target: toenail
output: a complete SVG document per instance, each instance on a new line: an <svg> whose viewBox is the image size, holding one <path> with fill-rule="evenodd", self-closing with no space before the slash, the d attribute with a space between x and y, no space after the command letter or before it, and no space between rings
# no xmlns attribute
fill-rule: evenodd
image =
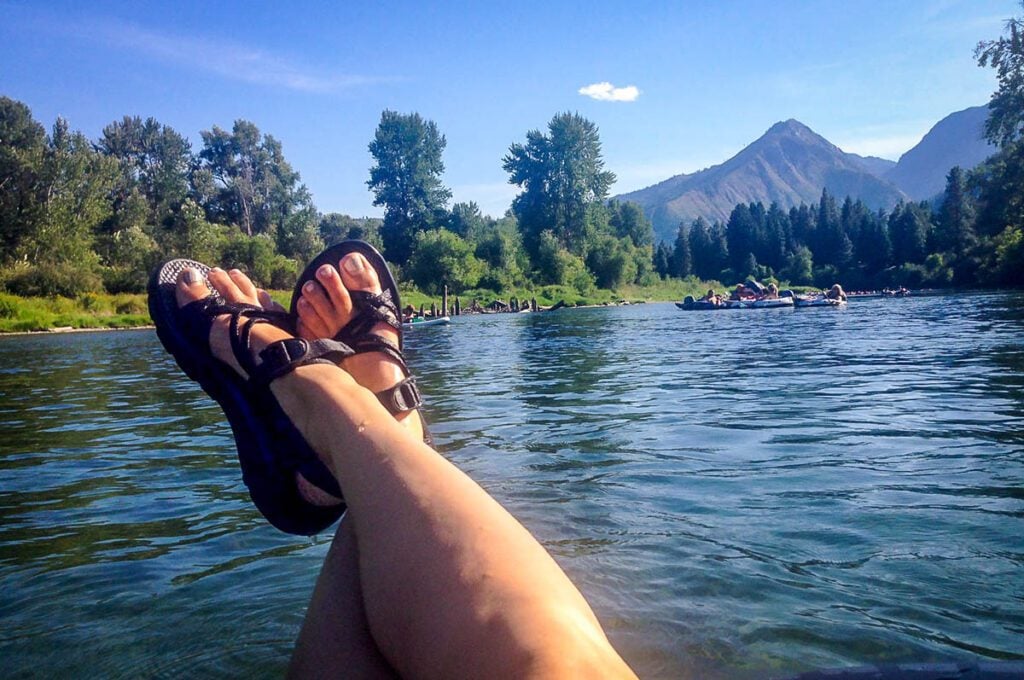
<svg viewBox="0 0 1024 680"><path fill-rule="evenodd" d="M224 271L219 267L213 267L210 271L212 272L221 273Z"/></svg>
<svg viewBox="0 0 1024 680"><path fill-rule="evenodd" d="M303 287L303 291L307 293L311 293L314 292L315 288L314 284L311 282L307 282Z"/></svg>
<svg viewBox="0 0 1024 680"><path fill-rule="evenodd" d="M363 270L362 258L353 255L352 257L346 258L343 263L344 268L351 274L360 274Z"/></svg>
<svg viewBox="0 0 1024 680"><path fill-rule="evenodd" d="M197 282L201 277L200 273L196 269L192 268L187 268L183 273L182 279L185 285L190 286Z"/></svg>
<svg viewBox="0 0 1024 680"><path fill-rule="evenodd" d="M233 269L229 271L229 275L233 277L243 274L242 273L239 269Z"/></svg>
<svg viewBox="0 0 1024 680"><path fill-rule="evenodd" d="M333 274L333 268L329 265L324 265L319 268L317 274L321 277L326 278L330 278Z"/></svg>

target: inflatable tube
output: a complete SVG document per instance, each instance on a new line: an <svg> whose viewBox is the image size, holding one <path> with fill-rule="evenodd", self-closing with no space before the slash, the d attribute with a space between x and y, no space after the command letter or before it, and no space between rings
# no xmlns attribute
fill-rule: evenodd
<svg viewBox="0 0 1024 680"><path fill-rule="evenodd" d="M794 302L793 298L785 297L787 298L763 299L757 300L751 303L750 306L756 308L771 308L792 307L794 306Z"/></svg>
<svg viewBox="0 0 1024 680"><path fill-rule="evenodd" d="M677 302L676 305L679 309L687 311L706 311L722 309L723 305L717 305L711 302L703 300L693 300L689 297L681 303Z"/></svg>
<svg viewBox="0 0 1024 680"><path fill-rule="evenodd" d="M446 325L451 323L450 317L446 316L443 317L427 319L419 317L414 318L411 322L403 322L403 328L409 329L409 328L430 326L437 325Z"/></svg>
<svg viewBox="0 0 1024 680"><path fill-rule="evenodd" d="M845 300L840 300L832 299L821 296L808 296L804 297L797 297L795 300L795 305L802 308L809 307L839 307L847 304Z"/></svg>

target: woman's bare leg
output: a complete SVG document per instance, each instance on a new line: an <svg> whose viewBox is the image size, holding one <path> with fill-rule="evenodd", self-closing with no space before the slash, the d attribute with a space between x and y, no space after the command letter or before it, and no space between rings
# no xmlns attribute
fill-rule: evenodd
<svg viewBox="0 0 1024 680"><path fill-rule="evenodd" d="M323 564L292 658L288 675L293 678L323 678L343 676L350 679L393 678L398 677L378 649L371 635L362 597L355 537L351 521L343 517Z"/></svg>
<svg viewBox="0 0 1024 680"><path fill-rule="evenodd" d="M358 571L357 547L350 520L343 518L318 579L290 665L290 674L296 677L316 676L316 668L350 668L352 677L374 677L393 672L384 660L369 632ZM319 283L307 282L297 303L298 336L311 339L334 337L356 314L349 290L363 290L380 294L381 288L376 271L361 254L352 253L333 265L324 265L317 270L316 278ZM349 357L341 365L362 386L375 392L391 387L405 377L399 365L388 355L378 352L370 352ZM413 411L396 416L415 436L422 438L422 427L418 413ZM397 345L398 331L381 322L372 331ZM355 639L337 640L339 626Z"/></svg>
<svg viewBox="0 0 1024 680"><path fill-rule="evenodd" d="M313 364L299 368L271 384L275 396L314 449L322 455L343 485L358 549L358 575L372 637L388 662L403 676L449 678L476 677L632 677L632 673L611 647L585 600L538 542L479 486L394 420L371 393L335 365ZM215 323L210 337L213 351L231 364L226 321ZM203 279L185 274L178 288L181 303L206 295ZM251 338L255 348L288 335L264 323L254 327ZM211 275L209 280L228 301L249 301L230 278L225 283Z"/></svg>

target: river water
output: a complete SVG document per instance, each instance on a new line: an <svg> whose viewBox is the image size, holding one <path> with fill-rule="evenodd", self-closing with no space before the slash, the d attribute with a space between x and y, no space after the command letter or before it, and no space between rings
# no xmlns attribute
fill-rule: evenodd
<svg viewBox="0 0 1024 680"><path fill-rule="evenodd" d="M587 596L615 644L643 678L760 677L882 661L1024 660L1024 294L991 294L852 301L847 309L681 312L666 304L456 318L452 326L417 329L407 334L408 353L425 395L436 440L447 456L501 501L539 537ZM278 534L252 508L237 470L231 435L216 406L178 371L150 331L0 338L0 666L4 676L281 676L331 535L310 539Z"/></svg>

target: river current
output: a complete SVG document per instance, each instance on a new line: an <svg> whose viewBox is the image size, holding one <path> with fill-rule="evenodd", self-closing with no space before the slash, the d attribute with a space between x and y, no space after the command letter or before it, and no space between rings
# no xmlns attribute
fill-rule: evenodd
<svg viewBox="0 0 1024 680"><path fill-rule="evenodd" d="M427 414L440 449L516 515L549 549L591 602L616 647L643 678L782 676L799 671L886 662L1024 659L1024 294L993 294L853 300L847 308L682 312L667 304L456 318L451 326L414 329L406 334L407 352L427 401ZM311 539L280 534L258 516L240 479L229 429L216 405L179 371L150 330L0 338L0 663L4 677L282 676L331 534Z"/></svg>

